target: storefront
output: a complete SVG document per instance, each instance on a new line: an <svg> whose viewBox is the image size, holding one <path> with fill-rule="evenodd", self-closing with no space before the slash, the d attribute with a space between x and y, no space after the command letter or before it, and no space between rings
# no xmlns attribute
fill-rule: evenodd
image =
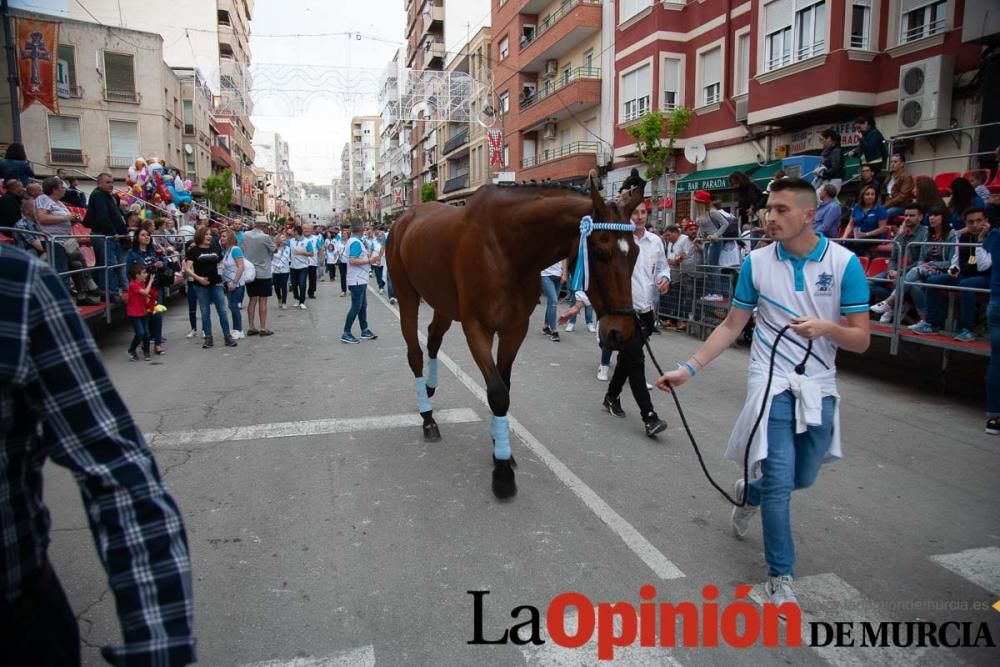
<svg viewBox="0 0 1000 667"><path fill-rule="evenodd" d="M676 192L674 203L676 208L675 215L675 221L681 221L691 217L691 206L692 196L695 191L702 190L710 192L713 198L722 202L723 208L734 213L737 207L737 199L736 192L730 184L729 179L732 173L739 171L747 174L753 179L767 175L767 180L773 175L773 171L761 171L761 166L756 163L743 164L704 170L686 175L677 181Z"/></svg>

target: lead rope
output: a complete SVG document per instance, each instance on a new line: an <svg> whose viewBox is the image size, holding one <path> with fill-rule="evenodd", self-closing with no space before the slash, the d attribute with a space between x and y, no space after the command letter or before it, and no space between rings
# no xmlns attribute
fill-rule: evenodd
<svg viewBox="0 0 1000 667"><path fill-rule="evenodd" d="M778 344L790 327L786 324L777 335L771 347L768 377L760 410L751 431L746 444L743 462L743 469L744 489L743 498L738 502L731 497L714 479L708 471L697 443L690 428L676 392L670 384L670 392L681 420L704 474L710 483L728 502L737 507L745 507L747 503L749 478L749 458L751 445L764 415L773 378ZM637 313L635 319L643 338L643 343L653 364L660 376L664 374L653 353L647 335ZM809 339L807 350L802 362L795 367L796 372L801 375L805 373L805 364L812 352L813 341Z"/></svg>

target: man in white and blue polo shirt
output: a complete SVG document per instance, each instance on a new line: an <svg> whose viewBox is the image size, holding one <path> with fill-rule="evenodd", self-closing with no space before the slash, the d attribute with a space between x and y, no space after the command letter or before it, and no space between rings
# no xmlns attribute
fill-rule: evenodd
<svg viewBox="0 0 1000 667"><path fill-rule="evenodd" d="M750 470L759 469L762 475L745 486L743 478L736 482L736 501L747 495L746 506L733 508L732 530L739 539L746 535L750 521L759 510L762 517L765 557L770 572L764 589L772 603L796 602L793 584L795 555L790 524L790 492L813 485L822 462L841 458L839 402L835 379L835 360L838 347L862 354L869 347L868 284L856 255L813 231L812 223L817 205L815 190L802 179L783 179L772 184L766 221L767 237L777 242L754 251L743 262L730 314L688 361L659 378L657 385L667 391L682 384L702 370L738 338L756 309L756 325L751 352L747 400L731 435L726 457L742 464L755 421L762 410L768 417L766 425L754 434L749 457ZM774 374L769 392L765 395L773 346L779 333L787 327L775 350Z"/></svg>
<svg viewBox="0 0 1000 667"><path fill-rule="evenodd" d="M360 342L351 332L356 317L361 327L360 339L374 340L378 337L368 329L367 312L367 291L370 267L375 257L362 238L364 222L356 218L351 225L352 234L346 244L345 253L347 265L346 280L351 297L351 306L347 316L341 341L350 344L355 344Z"/></svg>

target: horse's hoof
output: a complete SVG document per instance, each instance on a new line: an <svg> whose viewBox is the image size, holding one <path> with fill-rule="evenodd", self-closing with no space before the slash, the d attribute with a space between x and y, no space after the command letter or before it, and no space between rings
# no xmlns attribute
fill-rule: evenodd
<svg viewBox="0 0 1000 667"><path fill-rule="evenodd" d="M435 423L423 424L423 434L425 442L437 442L441 440L440 432L437 424Z"/></svg>
<svg viewBox="0 0 1000 667"><path fill-rule="evenodd" d="M512 456L509 460L510 465L515 468L517 467L517 463L515 459L512 454ZM493 457L493 461L495 465L499 463L501 461L495 457L495 454Z"/></svg>
<svg viewBox="0 0 1000 667"><path fill-rule="evenodd" d="M495 466L492 475L492 490L496 498L501 499L506 499L515 497L517 490L513 468L510 460L495 460Z"/></svg>
<svg viewBox="0 0 1000 667"><path fill-rule="evenodd" d="M434 395L436 391L436 387L428 386L426 387L427 397L431 399Z"/></svg>

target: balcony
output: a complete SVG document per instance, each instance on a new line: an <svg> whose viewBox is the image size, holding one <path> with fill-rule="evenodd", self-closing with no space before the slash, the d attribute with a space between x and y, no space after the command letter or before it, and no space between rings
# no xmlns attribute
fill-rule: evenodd
<svg viewBox="0 0 1000 667"><path fill-rule="evenodd" d="M121 90L107 89L105 92L105 98L107 101L114 102L137 104L140 100L138 93L134 90Z"/></svg>
<svg viewBox="0 0 1000 667"><path fill-rule="evenodd" d="M546 60L559 59L579 45L581 42L600 31L602 23L602 8L600 0L566 0L557 10L540 21L533 36L519 44L520 70L537 71L542 68Z"/></svg>
<svg viewBox="0 0 1000 667"><path fill-rule="evenodd" d="M445 13L443 4L437 4L428 2L425 9L421 14L419 35L423 36L430 32L442 32L445 17Z"/></svg>
<svg viewBox="0 0 1000 667"><path fill-rule="evenodd" d="M464 189L469 187L469 173L464 173L466 174L459 175L446 181L442 192L446 194L448 193Z"/></svg>
<svg viewBox="0 0 1000 667"><path fill-rule="evenodd" d="M424 42L422 47L423 53L423 60L426 68L431 69L443 67L445 59L445 49L443 41L429 39Z"/></svg>
<svg viewBox="0 0 1000 667"><path fill-rule="evenodd" d="M469 131L468 127L463 127L446 142L444 148L444 155L447 155L460 148L468 144L469 138Z"/></svg>
<svg viewBox="0 0 1000 667"><path fill-rule="evenodd" d="M85 157L81 149L72 149L52 148L50 151L50 162L54 164L61 164L82 165L86 163Z"/></svg>
<svg viewBox="0 0 1000 667"><path fill-rule="evenodd" d="M135 158L134 156L122 156L110 155L108 159L108 164L110 168L117 169L126 169L133 165Z"/></svg>
<svg viewBox="0 0 1000 667"><path fill-rule="evenodd" d="M541 87L535 94L520 100L520 113L517 119L517 130L528 131L546 122L556 122L568 118L578 111L601 104L601 80L600 69L591 67L581 67L566 72Z"/></svg>
<svg viewBox="0 0 1000 667"><path fill-rule="evenodd" d="M526 157L521 161L522 170L518 174L518 179L553 180L567 180L585 177L590 170L596 168L600 146L597 142L576 142L557 149L539 151L538 155Z"/></svg>
<svg viewBox="0 0 1000 667"><path fill-rule="evenodd" d="M219 145L213 145L211 148L211 158L212 164L223 168L236 169L236 163L227 149Z"/></svg>

